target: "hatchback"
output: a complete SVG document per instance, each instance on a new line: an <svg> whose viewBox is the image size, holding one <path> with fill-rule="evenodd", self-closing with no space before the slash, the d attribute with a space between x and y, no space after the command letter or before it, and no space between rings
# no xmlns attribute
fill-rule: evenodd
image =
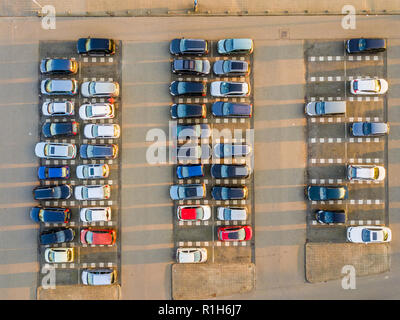
<svg viewBox="0 0 400 320"><path fill-rule="evenodd" d="M389 133L390 128L389 124L385 123L377 122L356 122L349 125L350 133L354 136L379 136L384 135Z"/></svg>
<svg viewBox="0 0 400 320"><path fill-rule="evenodd" d="M213 164L211 167L211 174L213 178L221 179L222 178L245 178L249 176L250 172L249 168L245 165L231 165L217 164Z"/></svg>
<svg viewBox="0 0 400 320"><path fill-rule="evenodd" d="M204 166L201 164L197 165L178 165L176 169L177 178L179 179L183 179L197 177L203 177L204 175Z"/></svg>
<svg viewBox="0 0 400 320"><path fill-rule="evenodd" d="M120 134L120 126L117 124L86 124L84 128L84 133L85 137L89 139L102 138L119 138Z"/></svg>
<svg viewBox="0 0 400 320"><path fill-rule="evenodd" d="M44 137L50 138L54 137L73 136L77 135L79 132L79 126L78 122L74 121L70 122L46 122L42 127L42 133Z"/></svg>
<svg viewBox="0 0 400 320"><path fill-rule="evenodd" d="M252 236L252 230L251 226L228 226L226 227L219 227L217 231L218 236L218 240L223 241L244 241L251 240Z"/></svg>
<svg viewBox="0 0 400 320"><path fill-rule="evenodd" d="M206 40L198 39L187 39L181 38L183 39L173 39L170 43L170 53L174 55L196 55L200 56L208 53L209 49L208 48L208 44Z"/></svg>
<svg viewBox="0 0 400 320"><path fill-rule="evenodd" d="M227 55L232 54L251 54L253 51L253 43L252 39L222 39L224 40L219 40L217 43L217 50L219 54Z"/></svg>
<svg viewBox="0 0 400 320"><path fill-rule="evenodd" d="M217 210L217 218L220 220L225 220L230 221L239 220L243 221L247 220L247 210L246 208L236 207L218 207Z"/></svg>
<svg viewBox="0 0 400 320"><path fill-rule="evenodd" d="M252 104L243 104L227 102L218 101L212 104L212 114L217 117L251 117L252 115Z"/></svg>
<svg viewBox="0 0 400 320"><path fill-rule="evenodd" d="M80 147L80 154L81 158L88 159L114 159L117 157L118 153L118 145L114 144L96 144L92 145L86 144L82 144Z"/></svg>
<svg viewBox="0 0 400 320"><path fill-rule="evenodd" d="M347 236L347 240L354 243L366 243L364 244L373 243L379 243L390 242L392 237L392 232L388 227L378 226L358 226L356 227L348 227L346 232Z"/></svg>
<svg viewBox="0 0 400 320"><path fill-rule="evenodd" d="M328 186L330 187L322 186L308 186L306 190L306 193L309 200L315 201L338 200L347 199L348 197L348 188L345 186Z"/></svg>
<svg viewBox="0 0 400 320"><path fill-rule="evenodd" d="M352 53L370 53L381 52L386 50L386 40L384 39L369 39L358 38L354 39L351 39L346 41L346 51L351 54Z"/></svg>
<svg viewBox="0 0 400 320"><path fill-rule="evenodd" d="M180 75L197 75L201 76L208 75L210 72L210 63L208 60L192 59L175 59L172 63L172 73Z"/></svg>
<svg viewBox="0 0 400 320"><path fill-rule="evenodd" d="M76 145L67 143L54 143L38 142L35 147L35 153L37 157L51 159L74 159L76 156Z"/></svg>
<svg viewBox="0 0 400 320"><path fill-rule="evenodd" d="M109 199L110 197L111 189L109 185L83 185L79 186L76 186L74 192L75 198L78 200L98 200Z"/></svg>
<svg viewBox="0 0 400 320"><path fill-rule="evenodd" d="M36 187L33 191L35 201L36 200L41 200L60 199L67 199L71 197L72 193L72 189L70 185L67 185L63 184L65 185L52 186L40 187Z"/></svg>
<svg viewBox="0 0 400 320"><path fill-rule="evenodd" d="M82 179L99 179L106 178L109 176L109 172L110 170L108 164L86 164L82 165L78 165L76 168L76 174L77 178Z"/></svg>
<svg viewBox="0 0 400 320"><path fill-rule="evenodd" d="M89 81L87 82L83 82L81 86L81 94L85 97L118 97L119 95L119 85L117 82L113 82L109 81L110 82L94 81Z"/></svg>
<svg viewBox="0 0 400 320"><path fill-rule="evenodd" d="M212 188L212 196L214 200L239 200L246 199L248 195L248 190L246 186L236 187L226 187L216 186Z"/></svg>
<svg viewBox="0 0 400 320"><path fill-rule="evenodd" d="M244 82L234 82L216 81L212 81L211 84L210 91L212 96L217 97L237 97L248 96L250 93L250 87L248 83Z"/></svg>
<svg viewBox="0 0 400 320"><path fill-rule="evenodd" d="M346 101L313 101L315 102L310 102L306 104L305 109L305 113L310 116L321 116L335 114L342 114L346 113Z"/></svg>
<svg viewBox="0 0 400 320"><path fill-rule="evenodd" d="M68 223L71 217L71 213L70 209L66 208L51 208L33 207L30 212L30 216L32 220L36 222L51 223Z"/></svg>
<svg viewBox="0 0 400 320"><path fill-rule="evenodd" d="M349 180L359 180L380 181L384 180L385 176L385 169L383 166L365 165L348 165L347 168L347 176Z"/></svg>
<svg viewBox="0 0 400 320"><path fill-rule="evenodd" d="M315 217L318 222L322 224L345 223L346 221L346 215L344 210L337 211L317 210L315 214Z"/></svg>
<svg viewBox="0 0 400 320"><path fill-rule="evenodd" d="M57 243L62 243L69 242L73 240L75 235L75 231L73 229L69 228L56 228L58 229L47 230L41 233L40 236L40 241L41 245L49 245Z"/></svg>
<svg viewBox="0 0 400 320"><path fill-rule="evenodd" d="M352 80L350 83L350 91L352 94L359 95L368 95L385 94L388 89L388 84L386 80L382 79L355 79L357 80Z"/></svg>
<svg viewBox="0 0 400 320"><path fill-rule="evenodd" d="M78 67L78 62L72 59L42 59L40 66L40 69L41 73L52 74L73 74L77 73Z"/></svg>
<svg viewBox="0 0 400 320"><path fill-rule="evenodd" d="M82 284L91 286L104 285L111 285L117 282L117 271L114 269L110 269L104 268L102 269L83 269L81 276Z"/></svg>
<svg viewBox="0 0 400 320"><path fill-rule="evenodd" d="M251 153L251 148L249 145L245 144L234 144L226 143L228 144L221 143L223 144L215 144L214 149L213 149L215 157L220 158L234 157L241 156L246 156Z"/></svg>
<svg viewBox="0 0 400 320"><path fill-rule="evenodd" d="M77 42L77 52L80 54L97 55L114 54L115 52L115 41L111 39L95 38L80 38Z"/></svg>
<svg viewBox="0 0 400 320"><path fill-rule="evenodd" d="M173 119L194 118L205 118L206 116L206 104L172 104L170 107L170 112L171 116Z"/></svg>
<svg viewBox="0 0 400 320"><path fill-rule="evenodd" d="M207 90L207 86L205 82L200 82L180 81L172 81L169 87L171 96L176 96L187 95L194 96L206 96Z"/></svg>
<svg viewBox="0 0 400 320"><path fill-rule="evenodd" d="M202 263L207 261L207 249L205 248L178 248L176 253L176 257L177 263Z"/></svg>
<svg viewBox="0 0 400 320"><path fill-rule="evenodd" d="M83 230L82 228L80 235L80 239L82 244L95 245L114 245L116 241L116 231L112 229L100 229L84 228Z"/></svg>
<svg viewBox="0 0 400 320"><path fill-rule="evenodd" d="M96 103L94 104L83 104L79 109L79 115L81 119L86 120L106 119L110 119L114 118L115 114L115 109L114 104L104 103Z"/></svg>
<svg viewBox="0 0 400 320"><path fill-rule="evenodd" d="M44 253L44 257L46 262L49 263L69 263L74 261L75 255L75 248L47 248Z"/></svg>
<svg viewBox="0 0 400 320"><path fill-rule="evenodd" d="M200 199L205 198L206 194L206 189L205 184L183 184L181 185L172 185L170 188L170 196L172 200L181 200Z"/></svg>
<svg viewBox="0 0 400 320"><path fill-rule="evenodd" d="M46 79L41 81L41 93L45 95L76 95L78 92L78 84L76 80L71 79L67 80L57 79Z"/></svg>
<svg viewBox="0 0 400 320"><path fill-rule="evenodd" d="M177 216L178 220L183 221L189 221L206 220L210 219L211 215L211 210L210 206L204 205L199 205L197 206L178 206L177 211Z"/></svg>
<svg viewBox="0 0 400 320"><path fill-rule="evenodd" d="M57 102L53 101L55 102L44 102L42 106L42 111L43 115L48 116L70 116L74 114L74 103L70 101Z"/></svg>
<svg viewBox="0 0 400 320"><path fill-rule="evenodd" d="M70 176L70 170L69 166L40 166L38 169L38 178L43 180L48 179L68 179Z"/></svg>
<svg viewBox="0 0 400 320"><path fill-rule="evenodd" d="M213 72L218 76L244 76L249 74L250 70L248 62L239 60L218 60L214 63L213 68Z"/></svg>
<svg viewBox="0 0 400 320"><path fill-rule="evenodd" d="M100 221L111 221L111 207L89 207L87 208L82 208L80 211L80 217L81 221L89 223Z"/></svg>

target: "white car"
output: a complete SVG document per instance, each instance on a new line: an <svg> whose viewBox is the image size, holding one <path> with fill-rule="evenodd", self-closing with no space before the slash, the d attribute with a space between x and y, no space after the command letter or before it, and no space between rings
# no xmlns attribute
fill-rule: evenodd
<svg viewBox="0 0 400 320"><path fill-rule="evenodd" d="M99 138L119 138L120 134L120 126L117 124L86 124L84 128L84 133L85 137L90 139Z"/></svg>
<svg viewBox="0 0 400 320"><path fill-rule="evenodd" d="M359 95L368 95L385 94L388 89L388 84L386 80L382 79L355 79L350 82L350 91L352 94Z"/></svg>
<svg viewBox="0 0 400 320"><path fill-rule="evenodd" d="M218 207L217 210L217 218L220 220L225 220L229 221L238 220L243 221L247 220L247 210L246 208L234 207Z"/></svg>
<svg viewBox="0 0 400 320"><path fill-rule="evenodd" d="M87 82L83 82L81 86L81 94L85 97L118 97L119 95L119 84L116 82L89 81Z"/></svg>
<svg viewBox="0 0 400 320"><path fill-rule="evenodd" d="M248 96L250 93L250 87L248 83L244 82L233 82L217 81L213 81L215 82L211 82L211 89L210 91L212 96L217 97L225 97Z"/></svg>
<svg viewBox="0 0 400 320"><path fill-rule="evenodd" d="M88 185L86 186L76 186L74 192L75 198L78 200L98 200L109 199L111 189L109 185Z"/></svg>
<svg viewBox="0 0 400 320"><path fill-rule="evenodd" d="M46 262L49 263L62 263L73 262L75 257L75 249L73 248L47 248L44 253L44 257Z"/></svg>
<svg viewBox="0 0 400 320"><path fill-rule="evenodd" d="M110 221L111 219L111 207L90 207L88 208L82 208L80 211L80 217L81 221L92 223L90 222L105 221Z"/></svg>
<svg viewBox="0 0 400 320"><path fill-rule="evenodd" d="M109 172L110 170L108 164L84 164L86 165L81 165L77 166L76 170L76 174L79 179L87 179L106 178L109 176Z"/></svg>
<svg viewBox="0 0 400 320"><path fill-rule="evenodd" d="M381 181L385 179L385 169L383 166L365 165L348 165L347 167L347 171L348 179L351 180L364 180L377 181Z"/></svg>
<svg viewBox="0 0 400 320"><path fill-rule="evenodd" d="M37 157L49 159L73 159L76 157L77 151L76 145L68 143L54 143L38 142L35 147L35 154Z"/></svg>
<svg viewBox="0 0 400 320"><path fill-rule="evenodd" d="M41 81L41 93L45 95L76 95L78 92L78 84L77 80L71 79L46 79Z"/></svg>
<svg viewBox="0 0 400 320"><path fill-rule="evenodd" d="M210 219L211 215L211 210L210 206L206 205L198 205L196 206L178 206L177 211L177 216L178 220L183 221L189 221L206 220Z"/></svg>
<svg viewBox="0 0 400 320"><path fill-rule="evenodd" d="M346 232L347 236L347 240L354 243L377 243L390 242L392 237L390 228L379 226L358 226L356 227L348 227Z"/></svg>
<svg viewBox="0 0 400 320"><path fill-rule="evenodd" d="M205 248L178 248L176 254L176 258L178 263L202 263L207 261L207 249Z"/></svg>
<svg viewBox="0 0 400 320"><path fill-rule="evenodd" d="M114 284L117 280L117 270L110 268L102 268L100 269L84 269L82 272L81 276L82 284L87 285L93 286L102 285L110 285Z"/></svg>
<svg viewBox="0 0 400 320"><path fill-rule="evenodd" d="M114 104L104 103L97 103L93 104L83 104L79 109L79 115L81 119L86 120L107 119L116 117L115 116L115 109Z"/></svg>
<svg viewBox="0 0 400 320"><path fill-rule="evenodd" d="M42 111L43 115L48 116L69 116L74 114L74 103L69 101L65 101L61 102L44 102L42 105Z"/></svg>

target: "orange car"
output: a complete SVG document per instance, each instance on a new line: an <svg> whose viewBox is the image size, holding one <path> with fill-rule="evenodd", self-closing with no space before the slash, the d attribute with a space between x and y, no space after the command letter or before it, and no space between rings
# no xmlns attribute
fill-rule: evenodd
<svg viewBox="0 0 400 320"><path fill-rule="evenodd" d="M112 229L96 229L86 228L82 230L81 231L80 237L81 239L81 243L83 244L96 245L114 245L116 241L116 231Z"/></svg>

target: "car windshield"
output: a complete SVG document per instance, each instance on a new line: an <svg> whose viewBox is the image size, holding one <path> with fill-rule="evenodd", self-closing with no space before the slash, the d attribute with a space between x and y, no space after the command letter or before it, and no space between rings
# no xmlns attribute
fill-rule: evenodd
<svg viewBox="0 0 400 320"><path fill-rule="evenodd" d="M194 262L199 262L201 259L201 253L199 251L195 251L193 254L194 260Z"/></svg>
<svg viewBox="0 0 400 320"><path fill-rule="evenodd" d="M92 135L95 137L99 136L99 126L95 125L93 125L92 128Z"/></svg>
<svg viewBox="0 0 400 320"><path fill-rule="evenodd" d="M224 73L227 73L231 71L231 65L230 61L226 60L223 63L223 68L222 68Z"/></svg>
<svg viewBox="0 0 400 320"><path fill-rule="evenodd" d="M87 211L86 209L85 217L87 221L92 221L92 210L88 209Z"/></svg>
<svg viewBox="0 0 400 320"><path fill-rule="evenodd" d="M47 81L46 86L46 90L47 92L51 92L52 90L52 88L51 81Z"/></svg>
<svg viewBox="0 0 400 320"><path fill-rule="evenodd" d="M92 273L88 273L87 280L87 281L89 285L93 285L94 281L94 275Z"/></svg>
<svg viewBox="0 0 400 320"><path fill-rule="evenodd" d="M325 114L325 102L316 102L315 109L316 113L319 114Z"/></svg>
<svg viewBox="0 0 400 320"><path fill-rule="evenodd" d="M326 189L322 187L322 189L321 187L319 191L320 193L320 199L326 199L326 193L327 195Z"/></svg>
<svg viewBox="0 0 400 320"><path fill-rule="evenodd" d="M86 242L90 244L93 243L93 232L89 231L88 231L85 236L85 238Z"/></svg>
<svg viewBox="0 0 400 320"><path fill-rule="evenodd" d="M61 231L56 233L57 242L64 242L65 240L65 233Z"/></svg>
<svg viewBox="0 0 400 320"><path fill-rule="evenodd" d="M94 82L90 82L89 85L89 92L93 94L96 93L96 83Z"/></svg>
<svg viewBox="0 0 400 320"><path fill-rule="evenodd" d="M324 213L324 217L325 223L332 223L334 219L332 218L334 218L334 214L333 212L325 211Z"/></svg>
<svg viewBox="0 0 400 320"><path fill-rule="evenodd" d="M92 117L93 115L93 107L90 105L86 107L86 113L88 117Z"/></svg>
<svg viewBox="0 0 400 320"><path fill-rule="evenodd" d="M228 39L224 41L224 47L226 51L230 51L233 50L233 39Z"/></svg>
<svg viewBox="0 0 400 320"><path fill-rule="evenodd" d="M229 173L229 167L224 165L222 165L221 168L221 175L224 177L228 177Z"/></svg>
<svg viewBox="0 0 400 320"><path fill-rule="evenodd" d="M93 146L89 145L87 148L87 156L89 157L93 157L94 155L94 150Z"/></svg>
<svg viewBox="0 0 400 320"><path fill-rule="evenodd" d="M363 132L366 136L367 135L371 133L372 126L371 123L366 122L364 123L363 124Z"/></svg>
<svg viewBox="0 0 400 320"><path fill-rule="evenodd" d="M50 60L50 59L46 61L46 70L51 70L54 68L52 68L54 63L52 62L55 60Z"/></svg>
<svg viewBox="0 0 400 320"><path fill-rule="evenodd" d="M55 260L55 255L54 251L50 251L48 256L49 260L54 262Z"/></svg>
<svg viewBox="0 0 400 320"><path fill-rule="evenodd" d="M198 219L202 219L203 217L203 209L200 207L196 208L195 207L196 214L196 218Z"/></svg>
<svg viewBox="0 0 400 320"><path fill-rule="evenodd" d="M89 194L89 189L87 187L83 187L82 190L82 195L84 199L88 198Z"/></svg>
<svg viewBox="0 0 400 320"><path fill-rule="evenodd" d="M359 50L364 50L366 47L366 40L364 39L360 39L358 44L359 48Z"/></svg>
<svg viewBox="0 0 400 320"><path fill-rule="evenodd" d="M353 84L353 88L356 92L358 89L358 81L354 81Z"/></svg>
<svg viewBox="0 0 400 320"><path fill-rule="evenodd" d="M182 176L189 176L189 168L187 167L182 167Z"/></svg>
<svg viewBox="0 0 400 320"><path fill-rule="evenodd" d="M229 194L229 189L225 188L222 188L221 193L222 197L224 198L228 198Z"/></svg>
<svg viewBox="0 0 400 320"><path fill-rule="evenodd" d="M365 242L370 242L371 240L371 231L367 229L363 229L361 233L362 241Z"/></svg>

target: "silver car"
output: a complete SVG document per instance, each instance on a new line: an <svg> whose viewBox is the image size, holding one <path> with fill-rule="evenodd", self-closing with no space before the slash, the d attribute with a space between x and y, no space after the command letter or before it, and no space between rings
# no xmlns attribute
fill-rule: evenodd
<svg viewBox="0 0 400 320"><path fill-rule="evenodd" d="M70 116L74 114L74 103L69 101L57 102L53 101L55 102L44 102L42 106L42 111L43 115L48 116Z"/></svg>
<svg viewBox="0 0 400 320"><path fill-rule="evenodd" d="M346 113L346 101L316 101L314 102L310 102L306 104L305 109L305 113L310 116L319 116L335 114L342 114Z"/></svg>
<svg viewBox="0 0 400 320"><path fill-rule="evenodd" d="M119 95L119 84L116 82L108 82L92 81L88 81L90 82L86 82L82 83L81 88L81 94L85 97L118 97Z"/></svg>
<svg viewBox="0 0 400 320"><path fill-rule="evenodd" d="M78 92L78 84L76 80L72 79L65 80L63 79L46 79L41 81L41 93L45 95L76 95Z"/></svg>
<svg viewBox="0 0 400 320"><path fill-rule="evenodd" d="M105 268L99 269L101 268L97 269L85 269L82 271L81 278L83 284L86 285L93 285L91 286L100 285L111 285L117 282L117 271L114 269L109 268Z"/></svg>

